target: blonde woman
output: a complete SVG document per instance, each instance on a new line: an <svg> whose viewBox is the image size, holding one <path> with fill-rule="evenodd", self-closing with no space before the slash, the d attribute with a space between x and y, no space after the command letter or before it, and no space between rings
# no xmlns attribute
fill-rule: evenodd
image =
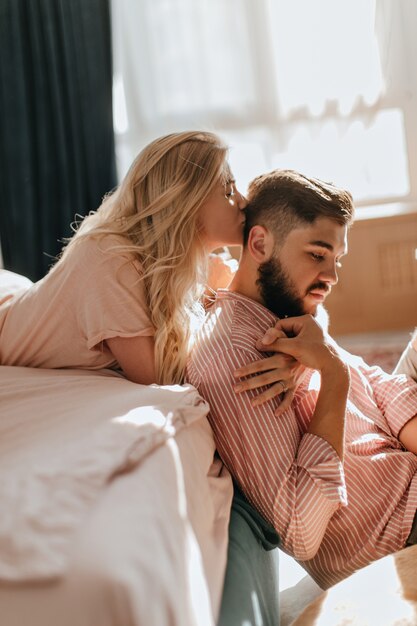
<svg viewBox="0 0 417 626"><path fill-rule="evenodd" d="M98 210L85 218L58 261L44 278L0 305L0 364L50 368L120 368L127 378L138 383L181 383L193 335L204 315L201 299L206 283L208 259L211 252L222 246L242 244L245 199L237 190L227 159L227 148L216 135L206 132L183 132L168 135L153 141L139 154L119 187L105 198ZM275 378L284 379L280 370Z"/></svg>

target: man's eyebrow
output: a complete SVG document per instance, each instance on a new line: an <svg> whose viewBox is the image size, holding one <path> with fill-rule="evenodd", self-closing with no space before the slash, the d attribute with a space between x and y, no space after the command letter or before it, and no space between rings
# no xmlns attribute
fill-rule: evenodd
<svg viewBox="0 0 417 626"><path fill-rule="evenodd" d="M332 252L334 251L334 246L331 244L325 241L319 240L315 240L308 242L308 245L313 245L315 246L324 248ZM343 249L343 252L341 256L344 256L347 252L347 250L346 245Z"/></svg>
<svg viewBox="0 0 417 626"><path fill-rule="evenodd" d="M329 243L321 240L314 240L312 241L308 241L309 245L313 245L324 248L328 249L329 251L333 251L334 247Z"/></svg>

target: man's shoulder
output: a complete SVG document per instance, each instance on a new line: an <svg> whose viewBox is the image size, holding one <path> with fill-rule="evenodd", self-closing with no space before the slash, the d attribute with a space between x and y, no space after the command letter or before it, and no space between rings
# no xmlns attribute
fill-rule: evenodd
<svg viewBox="0 0 417 626"><path fill-rule="evenodd" d="M259 314L259 304L247 298L236 297L233 293L229 296L224 296L216 301L208 315L203 326L199 337L201 346L205 346L208 351L216 353L236 349L250 350L255 348L255 343L271 325L271 317L265 316L264 320Z"/></svg>
<svg viewBox="0 0 417 626"><path fill-rule="evenodd" d="M227 353L246 354L248 358L262 358L256 347L256 342L271 325L271 319L263 319L257 312L258 304L246 298L223 297L216 300L206 318L205 322L198 335L197 340L189 361L189 371L193 370L195 376L202 375L207 368L211 367Z"/></svg>

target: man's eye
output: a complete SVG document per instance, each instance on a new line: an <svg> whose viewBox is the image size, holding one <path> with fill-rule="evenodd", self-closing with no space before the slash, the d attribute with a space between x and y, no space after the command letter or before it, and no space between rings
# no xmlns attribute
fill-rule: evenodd
<svg viewBox="0 0 417 626"><path fill-rule="evenodd" d="M322 255L315 253L310 253L313 259L318 262L323 260L324 259L324 255Z"/></svg>

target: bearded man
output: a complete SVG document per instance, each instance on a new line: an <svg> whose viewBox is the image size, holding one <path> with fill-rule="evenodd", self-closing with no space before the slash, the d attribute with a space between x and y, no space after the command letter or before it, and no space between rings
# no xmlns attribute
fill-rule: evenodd
<svg viewBox="0 0 417 626"><path fill-rule="evenodd" d="M405 374L390 375L339 348L314 318L338 279L337 273L341 258L347 253L347 235L354 213L352 198L347 191L290 170L276 170L253 180L249 187L244 246L239 268L228 290L219 291L188 364L187 378L210 404L209 419L213 429L219 453L234 479L249 501L280 535L282 549L297 559L322 588L326 588L375 560L417 541L417 384ZM252 372L247 361L258 362L264 355L259 338L271 331L274 326L274 349L283 353L303 370L290 405L279 412L279 406L286 391L283 383L282 393L261 404L257 400L249 379L237 381L235 376Z"/></svg>

